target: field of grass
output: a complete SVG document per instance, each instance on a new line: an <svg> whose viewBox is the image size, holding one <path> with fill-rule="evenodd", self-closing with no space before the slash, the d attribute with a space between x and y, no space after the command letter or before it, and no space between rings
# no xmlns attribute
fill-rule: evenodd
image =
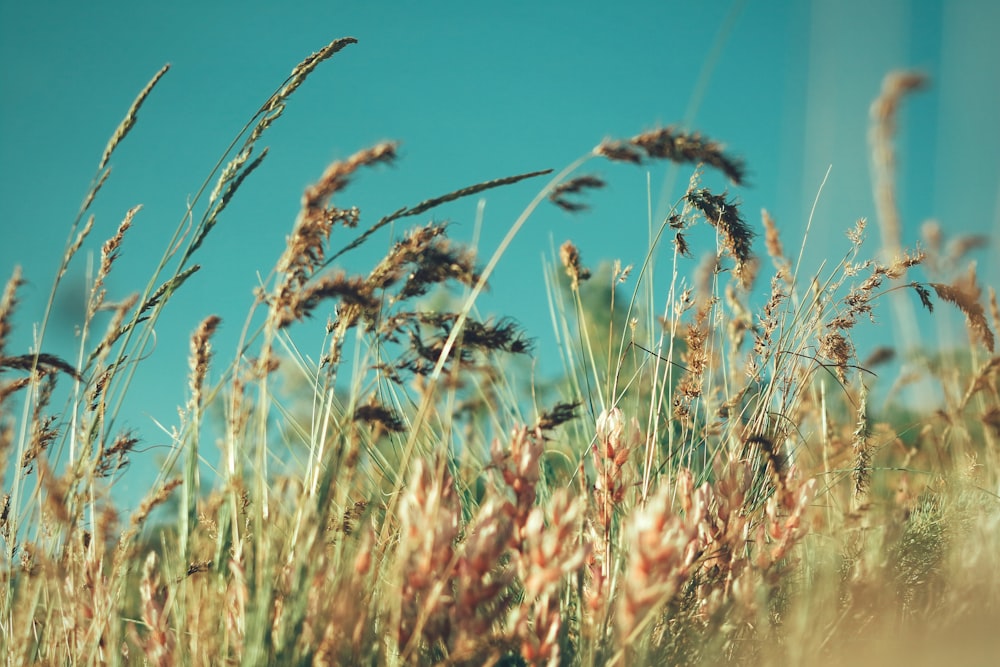
<svg viewBox="0 0 1000 667"><path fill-rule="evenodd" d="M16 268L0 298L0 653L4 664L629 665L993 664L1000 651L1000 398L994 336L1000 315L994 288L981 286L966 252L978 241L926 226L922 248L903 248L895 198L893 141L897 108L923 77L891 72L872 108L870 135L877 217L844 222L845 240L818 275L800 275L802 239L783 239L769 214L752 221L731 196L702 187L706 170L741 184L746 167L720 143L694 131L663 127L625 140L605 139L562 171L525 173L474 185L373 218L346 203L349 181L396 158L396 144L383 142L330 165L302 195L300 213L263 287L237 350L212 349L219 318L209 313L191 337L188 397L157 482L133 514L116 511L111 488L139 441L115 423L137 359L173 296L198 269L199 248L245 180L267 156L257 144L313 69L356 41L344 37L304 60L261 108L211 174L141 294L108 296L104 286L137 209L103 245L75 360L45 353L45 320L37 324L38 350L9 350L22 276ZM666 159L690 168L690 182L636 266L604 265L591 271L569 240L553 260L546 285L558 346L540 351L512 319L481 316L475 304L510 242L540 205L578 211L603 181L583 168L604 159L642 166ZM449 239L447 225L424 221L437 206L530 178L540 185L495 252L485 258ZM853 342L874 315L914 328L919 309L965 322L955 349L885 349L859 360ZM110 173L108 163L166 68L141 93L110 141L71 232L52 294L91 230L88 210ZM415 223L365 275L339 272L337 259L410 217ZM325 356L314 363L295 345L294 326L309 317L326 322ZM689 228L712 227L718 251L700 263L690 259ZM528 358L540 354L560 356L565 372L557 380L533 381ZM93 329L95 315L114 313L104 332ZM662 257L655 286L648 269L657 254ZM765 257L754 254L753 237L762 236ZM204 461L219 473L204 480Z"/></svg>

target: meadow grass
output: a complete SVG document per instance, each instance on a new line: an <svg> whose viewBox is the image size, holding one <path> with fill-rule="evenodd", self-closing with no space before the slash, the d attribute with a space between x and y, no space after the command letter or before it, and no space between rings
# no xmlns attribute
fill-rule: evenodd
<svg viewBox="0 0 1000 667"><path fill-rule="evenodd" d="M201 187L143 291L109 302L104 286L138 208L132 209L102 248L75 360L45 353L46 310L33 351L8 350L22 277L16 268L0 299L0 538L0 652L6 664L712 664L989 664L1000 619L999 360L993 349L1000 311L992 287L985 294L965 253L976 244L927 225L923 249L904 249L895 199L893 138L898 104L925 81L912 73L891 73L872 109L871 137L881 247L867 252L865 219L845 225L844 252L817 275L801 275L802 253L788 254L775 221L764 211L760 224L766 258L753 253L755 228L734 198L702 186L703 169L741 184L745 166L716 140L672 127L601 143L560 172L531 172L472 185L389 213L361 230L361 211L338 202L360 172L396 160L396 143L380 143L330 165L303 194L298 217L257 297L240 342L221 365L212 341L220 319L209 312L190 338L188 397L157 481L137 510L123 517L114 507L112 487L139 440L115 424L142 350L175 292L199 270L194 256L235 194L268 154L257 143L313 69L356 40L344 37L301 62L245 127ZM547 268L547 292L564 373L551 383L528 382L519 361L535 352L531 338L511 319L481 317L475 303L511 241L540 205L578 212L602 179L579 170L601 159L642 166L662 159L691 167L690 183L656 231L640 265L590 268L569 240ZM487 261L448 237L446 223L416 224L365 274L349 275L336 262L391 224L455 200L528 179L544 182ZM890 298L902 323L943 302L964 317L969 343L953 350L885 349L859 360L851 335ZM109 163L166 67L143 90L110 141L69 236L52 295L93 228L89 208L110 175ZM881 411L872 397L876 374L894 354L905 362L892 390L920 382L933 388L933 400ZM291 338L295 323L327 316L323 358L312 363ZM689 229L708 224L718 246L701 264L691 261ZM651 280L652 260L666 253L669 279ZM96 313L114 314L102 335L92 329ZM203 481L202 461L212 461L219 478ZM209 448L203 439L210 427L223 433ZM289 376L308 391L282 392Z"/></svg>

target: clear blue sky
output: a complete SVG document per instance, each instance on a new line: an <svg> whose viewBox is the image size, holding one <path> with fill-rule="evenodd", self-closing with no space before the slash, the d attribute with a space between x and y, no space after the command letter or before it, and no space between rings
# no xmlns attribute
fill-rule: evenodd
<svg viewBox="0 0 1000 667"><path fill-rule="evenodd" d="M138 125L112 160L113 175L94 208L97 223L88 248L95 255L130 206L143 204L108 286L112 300L141 289L192 195L232 137L296 63L337 36L354 36L360 41L324 64L301 88L267 138L271 156L251 178L198 254L203 270L171 301L158 327L157 346L135 380L143 388L126 420L150 446L168 442L151 421L172 425L183 400L189 333L211 312L224 317L217 352L227 362L258 279L272 268L296 214L301 192L330 162L385 138L403 142L397 166L365 172L338 202L359 205L369 222L392 210L478 181L531 170L563 167L607 136L625 137L663 124L684 123L724 142L750 165L750 188L731 188L755 226L762 206L770 211L794 248L824 172L833 165L811 237L813 258L842 254L844 231L857 217L874 217L866 145L868 107L888 69L914 66L930 75L933 87L909 99L903 117L900 156L905 240L912 243L924 218L939 218L947 230L997 233L1000 189L1000 39L1000 3L984 0L849 0L842 2L312 2L2 2L0 11L0 274L4 282L18 263L27 276L12 351L28 351L32 322L40 316L68 230L109 136L142 86L167 61L173 66L141 111ZM610 189L590 199L594 210L574 218L549 205L537 213L500 264L482 310L514 316L539 340L539 355L551 344L540 258L571 237L588 264L615 259L639 264L646 249L646 171L596 161L587 168L608 178ZM488 196L479 252L487 258L515 217L542 184L539 180ZM74 317L79 316L85 263L81 257L45 348L72 358ZM454 221L452 236L471 241L476 202L471 199L438 214ZM654 164L650 173L657 201L670 169ZM352 268L360 270L391 241L386 234ZM981 276L998 285L994 263L982 261ZM319 349L323 316L316 319L311 351ZM689 171L681 170L676 188L683 187ZM337 231L333 246L350 239Z"/></svg>

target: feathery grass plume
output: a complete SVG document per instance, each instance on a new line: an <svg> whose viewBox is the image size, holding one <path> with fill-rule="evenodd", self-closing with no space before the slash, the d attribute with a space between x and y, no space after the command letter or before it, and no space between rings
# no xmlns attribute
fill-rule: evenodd
<svg viewBox="0 0 1000 667"><path fill-rule="evenodd" d="M925 86L928 78L917 72L895 71L885 75L879 97L874 100L870 109L870 125L868 137L872 164L872 185L882 243L883 258L887 260L900 255L902 247L902 222L897 202L896 175L896 156L893 140L895 134L898 109L904 96ZM912 305L897 290L891 297L902 349L909 351L921 347L920 331ZM930 388L925 380L914 387L923 401L930 401Z"/></svg>
<svg viewBox="0 0 1000 667"><path fill-rule="evenodd" d="M753 257L751 246L755 234L744 221L734 200L727 200L724 195L715 195L705 188L689 191L685 196L686 201L702 212L706 220L721 233L724 248L736 262L735 273L743 286L750 285L750 275L744 273L744 268L750 264Z"/></svg>
<svg viewBox="0 0 1000 667"><path fill-rule="evenodd" d="M828 323L827 328L831 330L844 330L852 328L863 314L874 322L873 308L876 290L882 287L886 280L900 280L910 268L922 263L926 257L924 252L911 253L903 252L888 265L869 260L859 264L845 263L844 277L853 277L863 270L870 269L870 275L857 286L853 287L841 301L847 307L843 312ZM917 288L918 294L924 288Z"/></svg>
<svg viewBox="0 0 1000 667"><path fill-rule="evenodd" d="M4 357L8 337L13 328L13 318L18 302L17 291L24 283L22 271L20 265L15 265L11 275L5 285L3 293L0 297L0 358Z"/></svg>
<svg viewBox="0 0 1000 667"><path fill-rule="evenodd" d="M141 441L130 431L124 431L118 435L110 445L101 449L94 470L96 476L102 478L108 478L129 465L129 455Z"/></svg>
<svg viewBox="0 0 1000 667"><path fill-rule="evenodd" d="M12 475L37 472L37 493L0 493L0 532L7 558L0 568L0 609L13 662L143 660L154 664L236 662L340 664L609 664L802 663L857 649L868 633L909 632L925 623L958 625L990 606L998 570L995 503L996 459L989 448L1000 429L997 389L1000 356L939 366L948 405L937 415L887 412L892 426L868 425L867 386L830 393L810 360L845 377L856 352L848 331L862 315L874 316L880 290L920 261L918 253L858 261L862 225L852 231L855 248L829 276L816 275L807 294L794 294L788 259L765 211L765 244L778 269L756 327L736 280L725 282L726 307L719 307L721 251L708 256L702 289L691 276L672 279L660 344L640 345L645 315L632 308L620 319L612 297L610 333L656 362L629 365L628 354L608 354L608 391L589 398L604 409L589 435L579 423L552 439L589 396L573 376L551 394L519 396L498 353L527 353L533 342L508 318L419 310L402 302L450 280L483 284L473 256L446 240L445 225L428 225L407 233L369 273L356 276L319 271L392 221L527 175L478 184L387 215L335 254L328 249L333 225L355 226L361 212L330 202L351 175L339 174L296 221L315 215L298 252L271 285L259 355L242 343L224 383L230 383L220 488L203 497L190 482L201 461L193 429L175 434L188 463L184 478L159 483L131 516L106 567L114 518L98 480L127 462L137 442L133 432L111 429L113 377L137 356L128 346L109 360L111 344L146 318L195 269L184 269L142 300L104 305L103 283L122 238L106 246L90 312L116 308L107 334L81 369L46 355L6 356L20 273L17 269L0 299L0 369L29 375L0 386L0 399L28 386L25 409L0 415L0 471L15 432L22 433ZM960 277L938 247L935 283L912 283L921 299L959 300L977 342L996 330L1000 311L990 290L991 328L986 315L974 272ZM276 434L273 425L295 422L271 378L280 342L307 376L306 423ZM328 327L330 356L313 365L280 327L311 314L327 297L338 302ZM655 157L697 161L689 134L640 142L604 143L596 151L636 164ZM189 417L208 404L209 342L219 320L211 316L192 335ZM283 99L318 62L353 40L348 37L305 60L255 118L249 144L282 112ZM348 328L358 327L358 374L346 382L319 376L324 363L338 364ZM247 172L252 158L248 143L223 170L206 215ZM552 405L552 395L583 397L539 412L535 425L506 430L505 406ZM662 224L682 250L695 205L687 198ZM52 413L60 373L87 377L64 414ZM699 429L679 426L669 412L686 395L697 399ZM384 435L411 426L415 452L443 448L443 457L401 455L401 440ZM150 526L150 513L181 486L184 494L164 525ZM743 334L756 337L745 386L735 374ZM310 447L309 459L275 449L291 430ZM61 438L81 443L69 469L52 462ZM596 332L591 304L577 296L578 319ZM437 395L422 376L436 366L447 374ZM568 475L549 475L551 465L566 449ZM687 369L660 376L684 352ZM975 480L969 462L949 453L978 454ZM562 178L537 194L530 213ZM709 201L717 219L728 201ZM288 466L287 472L268 471L271 460ZM728 254L732 240L715 224ZM616 265L609 283L624 280Z"/></svg>
<svg viewBox="0 0 1000 667"><path fill-rule="evenodd" d="M131 514L128 527L122 534L119 540L115 559L116 565L115 570L126 567L135 554L135 545L134 541L141 531L153 510L167 502L175 489L182 484L182 479L178 477L167 481L151 490L143 499L138 508Z"/></svg>
<svg viewBox="0 0 1000 667"><path fill-rule="evenodd" d="M324 300L332 298L339 298L343 305L338 316L339 323L346 328L354 327L362 315L374 319L373 312L379 308L381 301L371 293L370 287L362 277L349 278L343 271L328 275L305 285L302 289L285 296L275 303L282 309L277 310L277 327L283 328L295 321L299 321L311 315L313 310Z"/></svg>
<svg viewBox="0 0 1000 667"><path fill-rule="evenodd" d="M111 172L110 167L100 172L86 194L80 208L76 219L71 226L71 230L76 230L80 220L92 204L99 192L105 184L110 176Z"/></svg>
<svg viewBox="0 0 1000 667"><path fill-rule="evenodd" d="M83 381L82 377L73 365L55 355L46 353L12 356L7 356L0 358L0 370L8 368L30 372L36 370L43 375L48 375L57 371L64 373L78 381Z"/></svg>
<svg viewBox="0 0 1000 667"><path fill-rule="evenodd" d="M591 273L589 269L582 265L579 251L575 245L570 241L565 241L560 248L560 258L568 276L571 278L571 286L573 290L577 290L582 282L587 280L591 277Z"/></svg>
<svg viewBox="0 0 1000 667"><path fill-rule="evenodd" d="M591 448L595 479L591 489L593 510L589 518L594 550L589 559L593 600L591 604L601 604L600 597L606 597L607 593L603 588L609 583L615 569L614 548L617 543L619 518L626 515L626 495L633 487L634 470L628 465L630 456L641 439L637 437L626 437L624 418L618 406L601 411L596 423L596 438Z"/></svg>
<svg viewBox="0 0 1000 667"><path fill-rule="evenodd" d="M128 360L127 355L122 354L118 356L108 365L107 361L111 348L123 331L123 323L129 311L134 307L139 297L136 293L113 306L113 315L106 328L105 336L95 345L87 364L87 368L92 369L89 390L90 412L101 410L102 418L105 405L104 398L107 389L114 375Z"/></svg>
<svg viewBox="0 0 1000 667"><path fill-rule="evenodd" d="M353 420L365 422L371 425L376 434L372 439L378 439L378 434L385 432L400 433L406 430L405 422L398 412L379 403L373 394L368 404L358 406L355 410Z"/></svg>
<svg viewBox="0 0 1000 667"><path fill-rule="evenodd" d="M965 271L956 274L950 282L954 289L967 295L967 300L976 306L976 316L970 317L963 309L963 314L966 314L967 322L970 333L970 338L974 339L978 338L988 350L993 351L992 344L993 333L989 326L985 310L982 304L983 290L978 280L976 261L970 261Z"/></svg>
<svg viewBox="0 0 1000 667"><path fill-rule="evenodd" d="M474 251L456 244L443 237L436 237L426 244L418 256L410 260L412 267L402 287L394 298L395 301L403 301L426 294L432 286L444 283L449 280L454 280L471 288L480 281L480 275L475 266L476 255Z"/></svg>
<svg viewBox="0 0 1000 667"><path fill-rule="evenodd" d="M72 259L82 246L83 243L92 230L94 223L94 216L92 215L87 218L82 229L80 229L75 238L68 246L65 251L55 278L54 283L58 284L64 276ZM56 288L54 284L53 290Z"/></svg>
<svg viewBox="0 0 1000 667"><path fill-rule="evenodd" d="M706 371L709 359L706 345L709 335L708 317L715 305L713 298L705 301L698 309L691 323L687 324L684 338L685 348L681 357L685 370L677 384L674 402L674 418L686 426L691 426L691 404L702 395Z"/></svg>
<svg viewBox="0 0 1000 667"><path fill-rule="evenodd" d="M594 488L596 505L601 526L610 531L612 514L620 509L629 484L625 468L633 448L632 439L626 437L626 427L621 410L615 406L609 410L603 410L596 420L596 440L592 447L597 478Z"/></svg>
<svg viewBox="0 0 1000 667"><path fill-rule="evenodd" d="M583 211L590 207L586 204L566 197L571 194L581 194L587 190L603 188L606 184L603 179L592 175L582 175L560 183L553 188L549 194L549 200L564 210L571 213Z"/></svg>
<svg viewBox="0 0 1000 667"><path fill-rule="evenodd" d="M307 229L314 228L323 229L324 218L328 217L326 208L330 198L348 185L350 176L360 168L382 163L390 163L396 159L397 142L382 142L370 148L359 151L346 160L335 162L328 166L317 182L306 188L303 194L301 206L301 226ZM326 230L327 239L329 234L329 226Z"/></svg>
<svg viewBox="0 0 1000 667"><path fill-rule="evenodd" d="M413 465L410 483L406 486L399 505L400 531L398 553L401 586L400 597L401 604L400 617L396 625L397 644L403 656L419 651L420 644L430 647L441 641L446 641L451 631L449 609L454 603L454 599L446 589L454 567L455 543L460 531L460 511L452 481L448 473L436 474L431 466L419 458Z"/></svg>
<svg viewBox="0 0 1000 667"><path fill-rule="evenodd" d="M846 374L849 363L855 356L853 344L841 332L834 330L830 330L820 337L819 354L831 361L835 367L837 376L842 384L846 383Z"/></svg>
<svg viewBox="0 0 1000 667"><path fill-rule="evenodd" d="M886 346L879 346L874 349L860 364L862 368L871 369L889 362L893 360L896 356L896 352L894 348Z"/></svg>
<svg viewBox="0 0 1000 667"><path fill-rule="evenodd" d="M106 355L110 347L120 339L134 330L136 326L148 319L145 315L170 298L175 291L192 275L200 270L201 266L196 264L189 267L164 282L144 301L131 321L123 324L116 318L118 325L114 330L109 329L103 340L88 356L85 368L89 368L95 359ZM131 309L139 298L135 295L118 304L115 309L116 313L124 313ZM121 364L125 358L120 358L116 363Z"/></svg>
<svg viewBox="0 0 1000 667"><path fill-rule="evenodd" d="M410 348L389 368L383 364L382 369L388 371L390 376L398 375L398 371L406 370L423 377L429 374L444 352L445 343L451 337L459 317L456 313L401 313L394 316L393 331L406 329ZM477 366L476 362L480 355L498 352L514 354L529 354L532 347L532 341L526 338L512 321L505 319L495 323L491 321L481 322L471 318L465 318L462 331L456 335L457 344L449 350L446 361L457 360L458 366L467 371L478 369L489 373L491 369L489 364ZM427 337L420 325L433 327L436 332ZM460 378L454 380L461 383Z"/></svg>
<svg viewBox="0 0 1000 667"><path fill-rule="evenodd" d="M929 312L933 313L934 309L934 305L930 295L930 291L926 285L913 281L908 286L914 289L917 293L923 307L927 309Z"/></svg>
<svg viewBox="0 0 1000 667"><path fill-rule="evenodd" d="M10 277L5 284L3 292L0 296L0 364L6 357L6 350L8 339L13 328L13 318L18 304L17 291L24 284L23 273L20 265L15 265ZM2 454L11 443L13 426L6 424L4 420L0 419L0 470L5 469ZM0 408L10 395L27 385L29 378L24 378L8 383L0 384Z"/></svg>
<svg viewBox="0 0 1000 667"><path fill-rule="evenodd" d="M395 242L390 250L386 255L371 271L367 279L367 283L371 289L376 290L385 289L394 285L408 272L408 267L419 263L422 256L436 238L446 234L447 225L440 223L430 223L424 226L412 228L407 232L402 240Z"/></svg>
<svg viewBox="0 0 1000 667"><path fill-rule="evenodd" d="M1000 331L1000 306L998 303L996 292L992 286L987 287L988 293L991 319L994 331ZM0 353L2 353L2 347L0 347Z"/></svg>
<svg viewBox="0 0 1000 667"><path fill-rule="evenodd" d="M612 161L628 162L637 165L641 164L642 160L641 154L627 142L605 139L598 146L593 149L593 153Z"/></svg>
<svg viewBox="0 0 1000 667"><path fill-rule="evenodd" d="M994 335L987 322L984 309L973 294L962 287L940 283L927 283L935 292L939 298L953 304L965 315L969 331L974 340L978 340L989 352L994 353ZM924 299L926 294L918 289L922 302L930 308L929 301Z"/></svg>
<svg viewBox="0 0 1000 667"><path fill-rule="evenodd" d="M561 635L564 627L560 612L560 599L553 595L547 595L533 602L531 621L521 616L520 622L515 631L521 640L520 649L520 656L526 664L553 667L563 664L574 664L562 659Z"/></svg>
<svg viewBox="0 0 1000 667"><path fill-rule="evenodd" d="M243 149L234 156L226 165L221 172L215 186L209 196L209 205L213 204L223 193L224 188L230 197L236 188L233 183L252 154L252 146L245 145ZM257 158L258 162L261 158Z"/></svg>
<svg viewBox="0 0 1000 667"><path fill-rule="evenodd" d="M490 445L490 467L499 471L503 484L497 486L511 499L512 518L520 536L537 496L537 486L541 478L540 460L544 452L544 435L538 430L533 431L522 426L512 430L505 446L500 438L495 438Z"/></svg>
<svg viewBox="0 0 1000 667"><path fill-rule="evenodd" d="M857 424L853 434L852 448L854 453L854 464L852 474L855 486L855 501L859 506L867 496L871 485L873 447L871 441L871 430L868 419L867 402L867 386L862 382L858 399Z"/></svg>
<svg viewBox="0 0 1000 667"><path fill-rule="evenodd" d="M980 392L988 390L995 396L997 395L996 377L1000 367L1000 357L993 357L978 369L970 380L969 385L958 407L958 410L964 410L973 396Z"/></svg>
<svg viewBox="0 0 1000 667"><path fill-rule="evenodd" d="M513 633L520 641L520 656L530 664L561 665L562 647L568 634L565 627L571 620L560 604L562 584L567 577L579 572L589 555L590 544L582 539L582 526L585 504L580 497L572 497L567 488L555 492L545 507L535 507L528 516L520 548L515 554L519 575L524 591L524 601L512 610L508 623Z"/></svg>
<svg viewBox="0 0 1000 667"><path fill-rule="evenodd" d="M41 345L55 301L55 296L72 260L93 228L94 216L90 215L78 231L81 220L110 175L110 168L106 168L111 155L116 148L135 124L139 109L153 88L169 68L168 64L160 70L140 93L109 141L100 161L95 179L85 196L81 208L71 226L70 237L62 257L54 279L41 323L38 327L39 331L37 345Z"/></svg>
<svg viewBox="0 0 1000 667"><path fill-rule="evenodd" d="M245 179L259 167L269 152L267 147L247 166L247 161L252 154L255 144L277 118L282 115L287 100L319 64L350 44L357 43L356 39L348 37L335 40L297 65L279 89L273 93L227 149L227 155L252 123L256 123L240 149L222 171L209 197L209 207L195 231L191 242L185 250L179 265L184 266L187 261L202 244L208 233L214 228L220 214L227 206Z"/></svg>
<svg viewBox="0 0 1000 667"><path fill-rule="evenodd" d="M746 438L743 449L748 452L751 458L761 454L773 479L775 488L779 490L783 488L788 469L786 458L782 454L778 445L772 437L760 434L753 434Z"/></svg>
<svg viewBox="0 0 1000 667"><path fill-rule="evenodd" d="M753 315L746 302L749 291L737 288L734 283L728 282L725 287L725 301L730 313L729 319L726 329L727 336L734 354L741 350L747 334L752 332L754 327Z"/></svg>
<svg viewBox="0 0 1000 667"><path fill-rule="evenodd" d="M343 276L325 279L307 289L303 289L323 264L326 255L325 244L329 239L335 219L328 214L327 205L333 194L347 185L350 176L361 167L391 161L395 158L396 143L384 142L371 148L359 151L346 160L332 163L315 183L305 189L302 199L302 207L293 231L286 241L286 247L279 259L276 268L282 275L270 300L270 308L276 327L281 328L303 317L317 305L320 299L340 293L344 296L353 296L370 305L370 289L358 280L346 281Z"/></svg>
<svg viewBox="0 0 1000 667"><path fill-rule="evenodd" d="M115 234L104 243L101 250L101 260L97 275L91 288L87 311L88 322L103 304L107 292L103 288L104 282L118 256L124 235L132 225L134 217L143 206L137 205L129 210L120 224Z"/></svg>
<svg viewBox="0 0 1000 667"><path fill-rule="evenodd" d="M32 377L22 377L5 384L0 384L0 405L5 402L7 398L32 383ZM7 441L9 445L9 440L3 439L10 436L10 425L5 426L0 422L0 445ZM4 448L0 446L0 452Z"/></svg>
<svg viewBox="0 0 1000 667"><path fill-rule="evenodd" d="M578 418L577 411L582 404L581 400L566 402L559 402L549 410L544 411L540 413L535 426L542 431L550 431L565 423L569 422Z"/></svg>
<svg viewBox="0 0 1000 667"><path fill-rule="evenodd" d="M630 516L625 530L626 562L621 584L622 592L617 602L616 617L622 650L636 642L654 619L656 612L673 599L690 577L694 566L702 550L698 527L707 512L707 488L703 487L696 492L691 509L682 516L670 510L670 485L663 484L645 505L636 508Z"/></svg>
<svg viewBox="0 0 1000 667"><path fill-rule="evenodd" d="M548 593L556 593L565 576L577 572L582 567L590 550L590 545L582 537L582 523L585 517L586 504L583 498L572 495L569 489L561 488L554 492L546 504L532 508L525 522L520 548L517 554L518 571L527 601L537 599Z"/></svg>
<svg viewBox="0 0 1000 667"><path fill-rule="evenodd" d="M167 64L161 68L140 92L113 134L104 151L98 167L99 172L105 168L111 155L119 144L127 135L135 125L139 110L153 89L169 69L171 65Z"/></svg>
<svg viewBox="0 0 1000 667"><path fill-rule="evenodd" d="M867 219L863 217L856 219L854 226L850 227L846 232L847 237L851 243L855 252L859 252L865 240L865 231L867 228Z"/></svg>
<svg viewBox="0 0 1000 667"><path fill-rule="evenodd" d="M244 163L251 153L252 146L248 144L245 149L232 160L220 176L218 184L211 194L209 200L209 209L199 225L189 245L185 250L181 260L181 265L186 264L187 260L200 248L207 236L214 228L222 211L226 208L245 179L259 167L268 154L267 146L249 165L244 167Z"/></svg>
<svg viewBox="0 0 1000 667"><path fill-rule="evenodd" d="M59 435L59 430L56 416L44 414L51 400L55 385L55 376L50 374L40 381L32 411L28 444L21 457L20 466L25 475L32 473L34 464L49 448Z"/></svg>
<svg viewBox="0 0 1000 667"><path fill-rule="evenodd" d="M282 100L288 98L305 80L317 67L321 63L349 45L356 44L358 40L352 37L342 37L334 40L318 51L313 53L293 68L289 79L275 96L276 99Z"/></svg>
<svg viewBox="0 0 1000 667"><path fill-rule="evenodd" d="M766 501L764 521L757 526L755 565L763 569L770 569L787 557L788 553L808 533L809 525L803 521L807 509L815 498L817 481L814 477L805 481L798 479L794 468L788 471L778 493L772 494Z"/></svg>
<svg viewBox="0 0 1000 667"><path fill-rule="evenodd" d="M341 256L362 245L379 230L398 219L418 215L449 202L483 192L487 190L512 184L528 179L551 173L551 169L542 170L489 180L459 189L444 195L425 200L412 207L404 207L381 219L366 230L358 237L329 257L324 264L325 267Z"/></svg>
<svg viewBox="0 0 1000 667"><path fill-rule="evenodd" d="M879 214L878 218L882 234L883 248L888 257L898 255L901 247L901 225L896 198L894 178L896 157L892 140L895 135L898 110L903 97L909 93L923 88L927 83L927 76L916 72L895 71L885 75L879 97L874 100L870 109L871 126L869 136L874 168L875 199Z"/></svg>
<svg viewBox="0 0 1000 667"><path fill-rule="evenodd" d="M781 280L790 285L793 279L792 272L792 263L785 253L775 221L766 209L761 209L762 223L765 230L765 247L768 255L772 260L774 266Z"/></svg>
<svg viewBox="0 0 1000 667"><path fill-rule="evenodd" d="M226 149L227 156L253 123L253 128L247 136L238 152L223 169L209 197L209 205L196 229L192 239L183 253L179 266L183 267L196 250L201 246L205 238L215 225L220 215L247 177L259 167L268 153L267 146L249 165L245 164L252 154L255 144L273 123L282 115L287 100L320 63L350 44L356 43L356 39L348 37L335 40L297 65L279 89L272 94ZM221 160L212 171L213 176L222 164ZM208 185L207 179L198 196Z"/></svg>
<svg viewBox="0 0 1000 667"><path fill-rule="evenodd" d="M755 337L754 346L754 353L762 362L771 351L774 335L780 328L782 315L780 306L788 300L788 295L781 288L781 283L776 275L772 278L770 296L762 311L760 318L759 325L753 329Z"/></svg>
<svg viewBox="0 0 1000 667"><path fill-rule="evenodd" d="M515 354L527 354L531 352L532 343L510 318L503 318L496 322L489 320L482 322L472 318L467 318L460 336L460 340L463 348L470 348L487 352L505 352ZM426 314L421 317L422 321L439 326L442 332L441 343L449 335L458 318L457 314L447 313L443 314Z"/></svg>
<svg viewBox="0 0 1000 667"><path fill-rule="evenodd" d="M483 192L487 190L512 184L528 179L550 174L553 169L544 169L490 180L468 186L444 195L426 200L412 207L402 209L390 216L394 220L403 217L415 216L449 202Z"/></svg>
<svg viewBox="0 0 1000 667"><path fill-rule="evenodd" d="M190 374L189 388L190 392L189 409L193 412L200 412L203 406L203 390L204 382L212 355L212 348L210 340L221 322L221 318L216 315L209 315L201 322L191 338L189 364Z"/></svg>
<svg viewBox="0 0 1000 667"><path fill-rule="evenodd" d="M745 166L742 160L726 155L723 150L724 146L703 136L699 132L690 133L670 127L645 132L633 137L626 142L610 140L606 140L594 149L594 153L613 161L623 161L639 164L642 160L641 156L635 149L642 149L650 159L667 159L679 164L706 164L722 172L736 185L743 185L745 177Z"/></svg>
<svg viewBox="0 0 1000 667"><path fill-rule="evenodd" d="M673 242L676 250L679 255L688 258L693 258L693 255L691 251L685 235L681 232L677 231L675 234Z"/></svg>
<svg viewBox="0 0 1000 667"><path fill-rule="evenodd" d="M502 639L502 626L498 621L506 614L516 598L512 588L516 573L512 561L512 545L521 539L514 534L520 528L513 523L508 501L492 495L478 509L474 522L467 526L465 538L460 545L451 587L455 601L450 610L451 636L447 640L448 653L456 662L473 661L478 665L499 658L498 639Z"/></svg>

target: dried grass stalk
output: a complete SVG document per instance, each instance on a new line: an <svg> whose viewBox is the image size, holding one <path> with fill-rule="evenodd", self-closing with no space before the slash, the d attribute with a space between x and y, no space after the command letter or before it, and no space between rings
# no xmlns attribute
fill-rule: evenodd
<svg viewBox="0 0 1000 667"><path fill-rule="evenodd" d="M923 88L927 83L927 77L917 72L895 71L888 74L883 80L881 93L872 104L870 110L871 125L869 135L875 174L874 181L875 199L878 210L884 251L887 257L899 255L901 247L901 223L897 204L894 177L896 165L895 151L892 141L895 135L898 110L903 97L909 93Z"/></svg>
<svg viewBox="0 0 1000 667"><path fill-rule="evenodd" d="M350 176L360 168L380 163L390 163L396 158L397 142L382 142L370 148L359 151L346 160L332 163L324 172L316 183L305 189L302 199L301 225L308 227L316 225L325 215L326 204L332 195L347 186Z"/></svg>
<svg viewBox="0 0 1000 667"><path fill-rule="evenodd" d="M606 184L601 178L590 175L583 175L558 184L552 190L549 195L549 200L564 210L571 213L583 211L589 208L587 204L569 199L567 195L584 193L586 190L603 188Z"/></svg>
<svg viewBox="0 0 1000 667"><path fill-rule="evenodd" d="M706 164L722 172L736 185L743 185L745 177L745 166L742 160L725 154L723 145L704 136L697 132L690 133L670 127L650 131L634 136L626 142L607 139L594 149L594 153L613 161L624 161L638 164L642 162L642 156L636 149L642 150L649 159L666 159L681 164Z"/></svg>
<svg viewBox="0 0 1000 667"><path fill-rule="evenodd" d="M995 342L994 335L988 324L983 307L969 291L960 287L939 283L928 283L940 298L955 305L966 317L968 327L971 335L986 347L990 354L994 352Z"/></svg>
<svg viewBox="0 0 1000 667"><path fill-rule="evenodd" d="M0 297L0 358L4 357L8 337L13 328L13 316L17 306L17 291L24 282L21 267L16 265L10 277L6 283L3 293Z"/></svg>
<svg viewBox="0 0 1000 667"><path fill-rule="evenodd" d="M591 276L590 270L582 265L579 250L571 241L565 241L560 248L560 259L571 281L571 288L576 291L579 287L581 282L588 280Z"/></svg>
<svg viewBox="0 0 1000 667"><path fill-rule="evenodd" d="M746 223L741 214L735 201L726 199L724 195L715 195L705 188L689 191L685 197L686 201L701 211L709 223L718 229L722 236L723 247L736 261L736 274L742 285L747 286L750 282L750 275L743 270L750 265L753 258L751 245L755 234Z"/></svg>
<svg viewBox="0 0 1000 667"><path fill-rule="evenodd" d="M128 211L119 226L115 234L104 243L101 250L101 262L91 290L88 302L87 317L88 321L98 311L104 302L106 292L103 288L104 283L119 255L119 251L125 234L131 227L134 217L143 206L137 205Z"/></svg>
<svg viewBox="0 0 1000 667"><path fill-rule="evenodd" d="M189 364L190 368L189 387L191 394L188 407L195 413L200 413L203 401L203 387L212 354L210 339L221 322L221 318L216 315L210 315L201 322L191 338Z"/></svg>
<svg viewBox="0 0 1000 667"><path fill-rule="evenodd" d="M105 149L98 167L98 171L103 170L117 146L127 135L135 125L138 112L142 105L159 81L169 69L171 65L167 64L161 68L140 92L112 136Z"/></svg>

